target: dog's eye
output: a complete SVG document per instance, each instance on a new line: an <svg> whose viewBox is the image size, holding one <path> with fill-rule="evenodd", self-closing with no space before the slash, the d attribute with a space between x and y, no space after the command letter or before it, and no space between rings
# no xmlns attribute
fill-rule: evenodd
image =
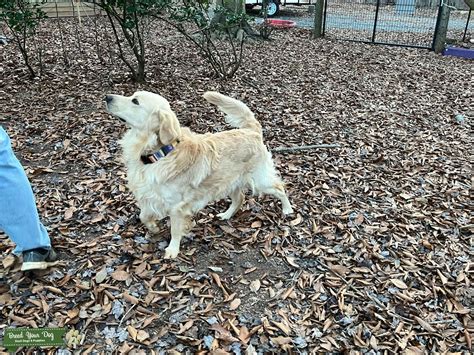
<svg viewBox="0 0 474 355"><path fill-rule="evenodd" d="M135 98L133 100L132 98L132 103L138 105L139 105L139 101Z"/></svg>

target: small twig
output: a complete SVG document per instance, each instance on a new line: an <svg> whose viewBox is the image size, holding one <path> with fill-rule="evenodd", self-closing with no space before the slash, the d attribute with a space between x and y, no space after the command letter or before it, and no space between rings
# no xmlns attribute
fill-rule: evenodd
<svg viewBox="0 0 474 355"><path fill-rule="evenodd" d="M120 327L122 323L125 319L126 316L135 308L136 304L133 304L127 311L123 316L120 321L118 327Z"/></svg>
<svg viewBox="0 0 474 355"><path fill-rule="evenodd" d="M322 144L318 145L308 145L304 146L288 147L281 147L270 150L273 152L291 152L304 150L321 149L338 148L342 147L338 144Z"/></svg>

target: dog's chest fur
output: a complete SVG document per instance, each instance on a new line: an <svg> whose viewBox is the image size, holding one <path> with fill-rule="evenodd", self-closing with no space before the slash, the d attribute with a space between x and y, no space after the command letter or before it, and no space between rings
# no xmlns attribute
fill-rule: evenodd
<svg viewBox="0 0 474 355"><path fill-rule="evenodd" d="M123 158L127 173L128 187L134 195L141 209L146 208L153 210L160 218L164 218L169 214L169 210L179 202L181 198L180 194L169 182L165 183L165 179L158 163L144 165L142 162L141 157L147 147L156 144L156 136L150 136L141 135L128 131L120 142L123 150Z"/></svg>

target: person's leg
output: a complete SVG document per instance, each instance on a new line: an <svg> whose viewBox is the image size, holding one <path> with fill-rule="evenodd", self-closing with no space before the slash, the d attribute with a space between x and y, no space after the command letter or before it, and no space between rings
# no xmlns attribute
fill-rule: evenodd
<svg viewBox="0 0 474 355"><path fill-rule="evenodd" d="M46 230L39 219L34 197L29 181L20 163L13 153L8 135L0 125L0 229L4 231L16 245L14 253L19 254L25 251L41 248L50 249L51 245L50 239Z"/></svg>

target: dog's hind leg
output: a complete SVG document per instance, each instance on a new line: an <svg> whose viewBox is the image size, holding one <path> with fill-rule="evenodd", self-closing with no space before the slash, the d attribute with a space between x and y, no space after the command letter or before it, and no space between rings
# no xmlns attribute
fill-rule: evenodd
<svg viewBox="0 0 474 355"><path fill-rule="evenodd" d="M280 199L282 206L283 214L287 215L293 213L293 210L285 191L284 185L275 168L272 161L270 153L267 152L266 156L264 157L259 165L252 175L253 183L253 189L254 193L264 193L272 195Z"/></svg>
<svg viewBox="0 0 474 355"><path fill-rule="evenodd" d="M272 195L276 197L281 200L283 214L287 215L293 213L293 209L286 194L284 187L282 182L281 182L273 184L271 187L267 187L261 192Z"/></svg>
<svg viewBox="0 0 474 355"><path fill-rule="evenodd" d="M221 220L225 220L229 219L240 209L242 205L244 200L244 196L243 192L239 189L235 189L230 195L232 201L230 206L229 207L226 211L217 215Z"/></svg>
<svg viewBox="0 0 474 355"><path fill-rule="evenodd" d="M157 216L153 213L150 211L146 209L142 209L139 217L141 221L147 228L152 234L158 234L160 230L160 229L157 222Z"/></svg>
<svg viewBox="0 0 474 355"><path fill-rule="evenodd" d="M177 257L179 253L180 247L180 242L183 236L187 234L195 224L192 219L192 214L186 210L181 209L173 211L170 215L171 229L171 240L169 246L165 250L165 259L173 259Z"/></svg>

